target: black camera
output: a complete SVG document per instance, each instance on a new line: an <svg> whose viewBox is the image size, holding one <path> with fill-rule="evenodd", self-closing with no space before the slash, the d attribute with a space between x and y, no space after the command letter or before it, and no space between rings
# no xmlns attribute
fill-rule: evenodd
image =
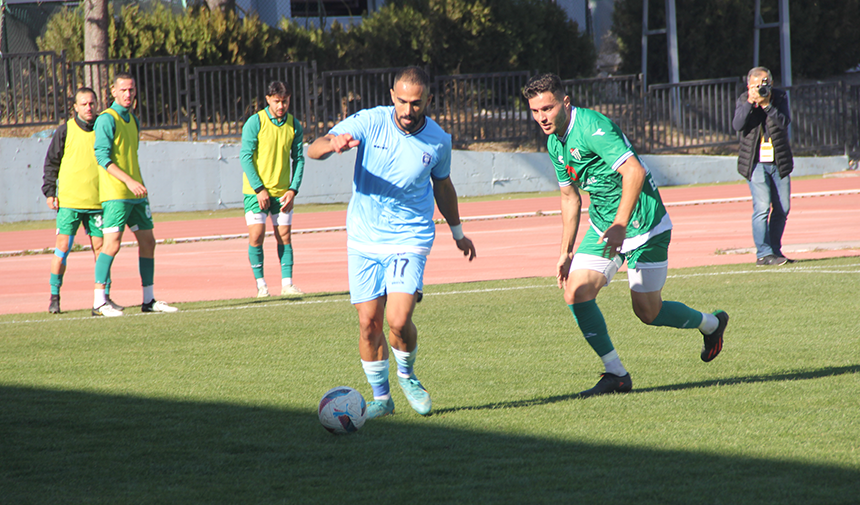
<svg viewBox="0 0 860 505"><path fill-rule="evenodd" d="M761 82L758 87L758 93L760 97L765 98L769 96L771 92L772 86L769 82L767 78L764 78Z"/></svg>

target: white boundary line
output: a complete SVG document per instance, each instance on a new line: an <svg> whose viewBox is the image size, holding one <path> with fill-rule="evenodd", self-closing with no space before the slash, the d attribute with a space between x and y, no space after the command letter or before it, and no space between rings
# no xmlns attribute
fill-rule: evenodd
<svg viewBox="0 0 860 505"><path fill-rule="evenodd" d="M546 211L539 210L534 212L485 215L461 217L461 222L507 219L530 217L555 216L560 215L560 210ZM204 241L226 240L248 238L247 232L240 234L216 235L193 237L158 239L156 244L169 244L190 243ZM664 202L665 207L672 207L732 203L751 201L751 197L737 197L735 198L708 199L674 202ZM860 189L801 193L791 195L791 198L803 198L860 194ZM0 257L42 254L53 254L54 249L50 247L39 249L28 249L13 251L0 251ZM293 230L292 234L300 235L307 234L346 231L344 226L336 226ZM136 241L122 242L121 247L128 247L136 245ZM79 251L91 250L91 246L81 244ZM265 233L267 237L273 236L273 232L269 231ZM444 220L440 219L435 224L445 224ZM588 209L583 209L583 213L587 213Z"/></svg>
<svg viewBox="0 0 860 505"><path fill-rule="evenodd" d="M670 275L666 278L688 278L732 275L788 273L810 273L845 274L860 274L860 263L842 265L838 270L828 266L761 268L753 270L743 270L724 272L684 274L678 275ZM321 300L295 301L286 301L279 303L250 304L233 307L225 307L183 310L179 313L188 313L215 312L305 305L350 302L346 295L344 298ZM429 297L466 294L479 294L483 293L557 287L553 284L543 284L511 287L463 290L435 293L425 293L424 297ZM18 324L39 324L52 322L65 323L71 321L95 320L91 315L90 317L56 318L16 321L0 321L0 326ZM164 314L150 314L138 313L126 315L121 317L155 316L160 317L177 317ZM626 278L614 279L612 283L626 281ZM843 268L856 268L856 270L847 270Z"/></svg>

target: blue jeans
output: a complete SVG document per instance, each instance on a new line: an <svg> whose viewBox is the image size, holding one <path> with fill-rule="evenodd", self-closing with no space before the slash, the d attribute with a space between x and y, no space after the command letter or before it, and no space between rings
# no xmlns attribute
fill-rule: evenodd
<svg viewBox="0 0 860 505"><path fill-rule="evenodd" d="M769 255L782 256L781 241L790 208L790 175L781 179L776 165L772 163L758 163L754 168L751 178L748 182L753 202L752 229L758 259Z"/></svg>

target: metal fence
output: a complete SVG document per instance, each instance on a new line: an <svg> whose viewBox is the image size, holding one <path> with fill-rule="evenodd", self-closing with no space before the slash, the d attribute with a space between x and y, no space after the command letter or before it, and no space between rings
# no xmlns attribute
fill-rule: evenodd
<svg viewBox="0 0 860 505"><path fill-rule="evenodd" d="M676 84L651 85L645 98L648 112L645 124L646 136L645 152L656 153L674 151L681 149L702 148L729 145L737 142L739 136L732 126L735 104L744 82L741 78L727 78L713 80L693 81Z"/></svg>
<svg viewBox="0 0 860 505"><path fill-rule="evenodd" d="M0 127L55 125L67 117L67 99L65 61L64 55L57 55L52 52L32 53L0 56Z"/></svg>
<svg viewBox="0 0 860 505"><path fill-rule="evenodd" d="M536 129L530 115L527 105L521 95L521 90L531 76L529 72L510 72L506 73L472 74L449 76L439 76L434 79L433 89L434 99L430 113L431 117L446 131L452 135L452 139L455 144L494 141L512 141L525 140L533 136Z"/></svg>
<svg viewBox="0 0 860 505"><path fill-rule="evenodd" d="M566 80L562 82L573 106L595 110L605 115L614 121L635 145L638 151L642 150L641 142L644 138L642 77L638 75L630 75L601 78Z"/></svg>
<svg viewBox="0 0 860 505"><path fill-rule="evenodd" d="M197 139L208 139L240 137L242 128L247 118L266 106L265 93L269 83L276 80L286 82L291 88L292 94L290 112L301 121L310 118L313 105L307 98L311 95L313 67L307 63L290 63L236 66L202 67L195 68L191 77L193 85L189 109L194 110L193 120L189 124L189 139L194 134Z"/></svg>
<svg viewBox="0 0 860 505"><path fill-rule="evenodd" d="M245 119L265 105L265 86L272 80L284 80L294 89L290 110L303 124L306 140L314 139L357 110L390 103L389 91L396 68L317 73L314 62L190 68L185 57L150 58L93 62L66 62L64 56L48 52L0 56L0 123L0 128L60 124L70 113L68 100L79 85L94 87L108 104L108 83L120 70L134 75L138 86L137 112L143 129L184 129L188 139L239 138ZM709 149L731 150L739 138L731 125L736 98L744 89L743 77L653 85L644 90L639 75L593 79L565 80L564 85L574 105L601 111L619 125L640 153L705 152ZM532 142L542 140L520 91L531 74L525 72L436 76L430 89L434 96L427 113L451 134L454 145L498 141ZM860 87L837 82L798 85L789 88L792 113L792 143L795 153L812 154L848 153L860 157Z"/></svg>
<svg viewBox="0 0 860 505"><path fill-rule="evenodd" d="M845 87L840 82L793 86L787 88L792 118L791 127L791 142L793 150L797 152L818 153L826 154L839 151L845 148L849 141L846 135L846 125L848 117L845 105L846 99Z"/></svg>
<svg viewBox="0 0 860 505"><path fill-rule="evenodd" d="M357 111L382 105L389 105L391 100L389 91L392 87L393 77L400 68L383 68L379 69L348 71L329 71L321 73L321 88L318 95L313 96L316 107L315 114L312 118L316 136L324 134L337 123Z"/></svg>
<svg viewBox="0 0 860 505"><path fill-rule="evenodd" d="M112 100L109 94L109 85L118 73L128 73L134 77L137 88L137 100L136 113L140 121L141 129L179 129L185 127L190 136L190 126L188 106L188 66L186 57L159 57L123 60L109 60L94 62L67 62L70 91L85 86L97 91L101 104L109 104Z"/></svg>

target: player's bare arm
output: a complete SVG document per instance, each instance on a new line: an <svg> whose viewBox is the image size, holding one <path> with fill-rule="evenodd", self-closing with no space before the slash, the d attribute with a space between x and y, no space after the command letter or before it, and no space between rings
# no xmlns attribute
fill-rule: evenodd
<svg viewBox="0 0 860 505"><path fill-rule="evenodd" d="M307 154L311 159L326 160L330 155L335 153L339 154L356 147L360 144L360 141L352 138L350 134L335 135L331 134L328 134L315 140L308 148Z"/></svg>
<svg viewBox="0 0 860 505"><path fill-rule="evenodd" d="M433 188L435 201L440 212L450 226L456 226L460 224L457 194L454 186L449 177L441 180L433 180ZM475 247L472 241L468 237L464 236L455 240L457 246L471 262L477 256Z"/></svg>
<svg viewBox="0 0 860 505"><path fill-rule="evenodd" d="M560 254L556 269L558 287L563 289L568 277L571 262L581 214L581 196L576 186L570 185L561 188L561 197L562 233L561 247Z"/></svg>
<svg viewBox="0 0 860 505"><path fill-rule="evenodd" d="M622 177L622 194L613 224L603 234L600 239L604 245L604 255L610 258L614 257L620 250L626 235L627 225L638 201L645 178L647 172L635 156L631 156L616 170Z"/></svg>
<svg viewBox="0 0 860 505"><path fill-rule="evenodd" d="M139 197L143 197L147 195L147 190L144 185L134 179L129 175L123 171L114 163L109 163L105 170L112 176L123 182L134 195Z"/></svg>
<svg viewBox="0 0 860 505"><path fill-rule="evenodd" d="M573 255L573 250L578 230L581 212L581 196L576 186L570 185L559 188L561 191L561 212L563 225L562 230L561 250L556 269L558 287L563 289L568 276L570 265Z"/></svg>

